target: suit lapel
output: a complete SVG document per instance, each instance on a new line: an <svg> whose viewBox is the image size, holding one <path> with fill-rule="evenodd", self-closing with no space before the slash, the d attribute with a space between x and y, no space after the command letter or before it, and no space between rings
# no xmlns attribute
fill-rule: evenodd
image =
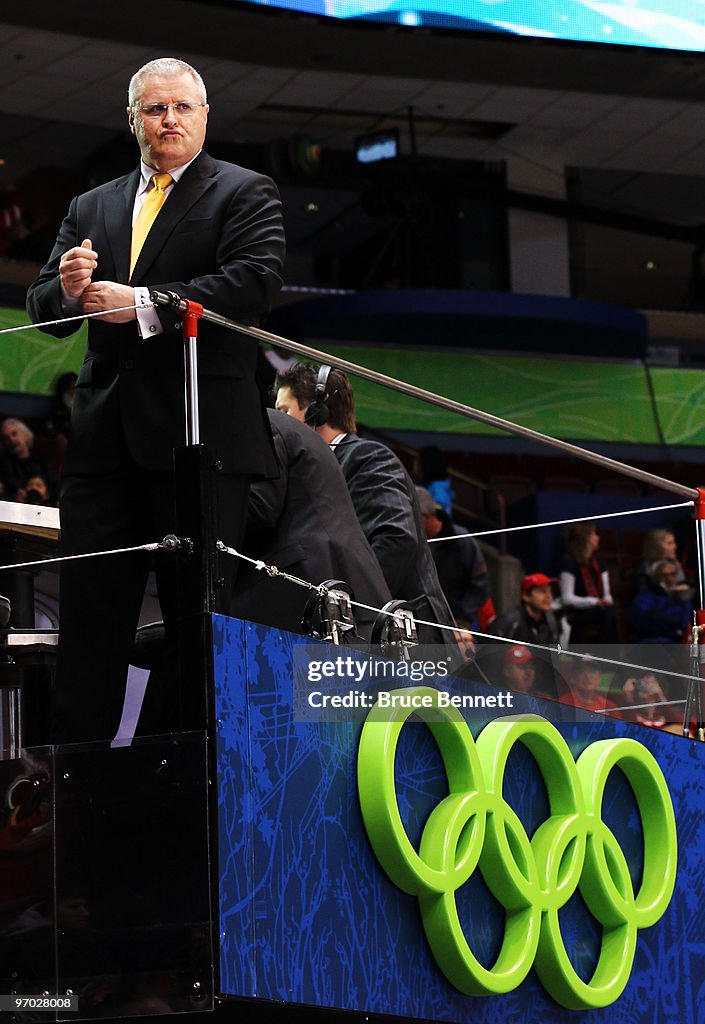
<svg viewBox="0 0 705 1024"><path fill-rule="evenodd" d="M165 201L145 241L132 274L131 283L138 286L161 252L175 228L189 211L213 184L217 173L217 165L207 154L202 153L187 169Z"/></svg>
<svg viewBox="0 0 705 1024"><path fill-rule="evenodd" d="M119 282L128 282L132 212L137 188L140 178L139 167L128 176L117 180L113 189L105 193L103 211L106 235L113 258L115 270L115 280Z"/></svg>

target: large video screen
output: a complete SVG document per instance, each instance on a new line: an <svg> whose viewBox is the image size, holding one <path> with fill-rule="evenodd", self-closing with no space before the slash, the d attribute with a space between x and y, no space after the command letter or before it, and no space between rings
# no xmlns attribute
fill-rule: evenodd
<svg viewBox="0 0 705 1024"><path fill-rule="evenodd" d="M337 18L390 22L412 27L420 26L448 28L568 40L698 51L705 51L705 0L563 0L247 0L251 2Z"/></svg>

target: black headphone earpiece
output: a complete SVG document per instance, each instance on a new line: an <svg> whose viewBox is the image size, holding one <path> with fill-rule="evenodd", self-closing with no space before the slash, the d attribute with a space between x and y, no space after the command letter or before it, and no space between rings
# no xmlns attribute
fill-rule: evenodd
<svg viewBox="0 0 705 1024"><path fill-rule="evenodd" d="M305 415L305 422L314 429L327 423L330 417L329 410L326 403L329 397L327 387L328 379L332 369L330 365L321 365L318 373L313 400L307 409Z"/></svg>

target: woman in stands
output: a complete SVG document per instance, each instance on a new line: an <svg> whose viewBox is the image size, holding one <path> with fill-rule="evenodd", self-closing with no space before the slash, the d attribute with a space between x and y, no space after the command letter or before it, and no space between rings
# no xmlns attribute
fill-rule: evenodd
<svg viewBox="0 0 705 1024"><path fill-rule="evenodd" d="M649 584L652 569L655 563L666 560L673 564L676 570L675 585L682 592L688 592L688 597L692 598L692 590L688 585L684 569L677 556L676 539L674 534L668 529L655 529L648 532L645 538L642 553L642 557L637 567L637 581L639 589L645 589Z"/></svg>
<svg viewBox="0 0 705 1024"><path fill-rule="evenodd" d="M561 600L571 627L570 638L571 644L586 644L591 643L608 644L617 643L616 617L608 573L596 555L599 545L599 535L593 522L569 524L564 534L565 554L560 573Z"/></svg>

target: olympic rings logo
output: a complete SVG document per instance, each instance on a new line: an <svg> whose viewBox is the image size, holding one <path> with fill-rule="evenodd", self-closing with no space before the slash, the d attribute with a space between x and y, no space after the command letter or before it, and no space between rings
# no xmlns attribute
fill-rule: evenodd
<svg viewBox="0 0 705 1024"><path fill-rule="evenodd" d="M363 819L373 850L389 878L403 891L418 897L424 929L435 960L450 982L462 992L475 995L504 994L518 987L533 965L544 988L560 1004L571 1009L601 1008L614 1002L625 989L633 965L638 929L654 925L667 909L674 888L677 863L677 840L674 813L664 776L652 755L634 739L618 738L593 742L575 761L565 740L553 725L538 716L496 720L486 725L475 741L458 709L383 708L373 707L363 727L358 756L358 786ZM394 774L395 753L402 727L413 712L425 721L441 752L450 792L427 818L417 853L406 832L398 808ZM504 937L495 963L488 969L474 956L460 924L455 894L477 869L506 914ZM609 773L618 766L630 783L641 818L644 842L642 881L635 894L623 849L601 818L603 796ZM543 776L551 812L530 840L519 817L503 798L502 783L508 755L517 741L529 750ZM576 974L563 941L558 913L578 890L603 932L595 971L587 983ZM436 694L431 688L419 687L395 692L413 695Z"/></svg>

